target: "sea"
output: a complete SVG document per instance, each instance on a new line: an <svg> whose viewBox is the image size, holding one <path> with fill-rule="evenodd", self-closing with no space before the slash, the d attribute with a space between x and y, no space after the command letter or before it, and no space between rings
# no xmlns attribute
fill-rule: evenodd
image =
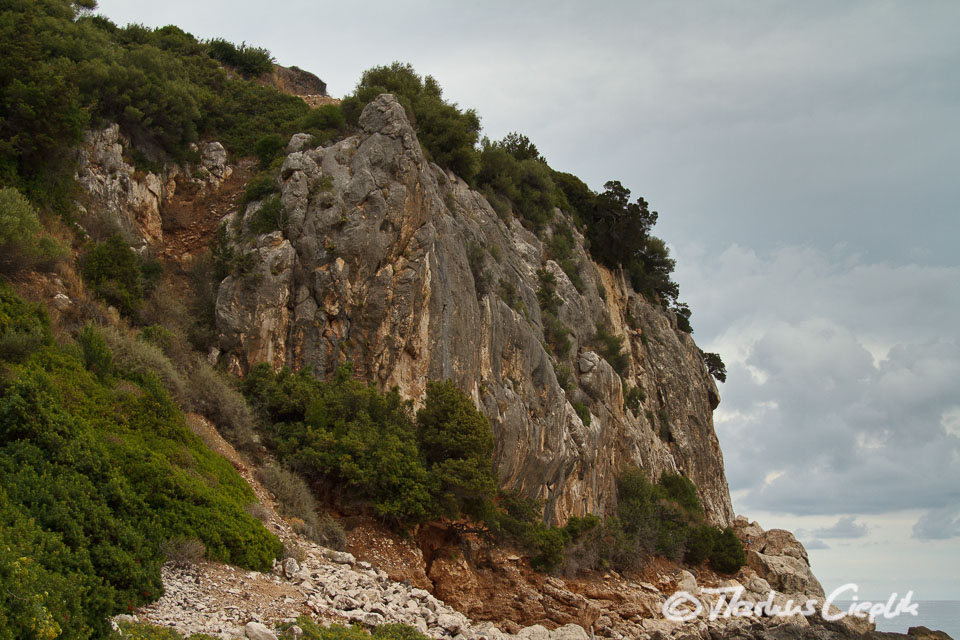
<svg viewBox="0 0 960 640"><path fill-rule="evenodd" d="M878 631L906 633L909 627L924 626L932 630L939 630L945 632L955 640L960 640L960 601L916 601L918 616L913 616L908 614L889 619L880 617L876 621L876 626ZM847 610L852 602L839 600L835 603L838 608Z"/></svg>

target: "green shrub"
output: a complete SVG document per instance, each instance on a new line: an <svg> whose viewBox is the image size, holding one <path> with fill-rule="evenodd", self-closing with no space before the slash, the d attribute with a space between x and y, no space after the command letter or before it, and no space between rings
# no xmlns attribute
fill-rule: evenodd
<svg viewBox="0 0 960 640"><path fill-rule="evenodd" d="M599 327L597 331L595 338L600 353L621 376L627 376L630 365L630 356L624 349L624 336L613 334L603 327Z"/></svg>
<svg viewBox="0 0 960 640"><path fill-rule="evenodd" d="M258 140L254 147L254 151L259 161L261 169L265 169L275 160L285 154L287 142L279 133L271 133L264 136Z"/></svg>
<svg viewBox="0 0 960 640"><path fill-rule="evenodd" d="M81 261L81 273L95 295L109 304L114 306L124 315L131 316L135 314L143 301L144 289L144 274L140 260L127 243L117 234L102 242L93 244Z"/></svg>
<svg viewBox="0 0 960 640"><path fill-rule="evenodd" d="M432 477L434 499L441 512L451 518L466 515L480 521L488 511L496 489L492 460L494 441L488 419L476 409L469 397L451 382L434 382L428 383L424 407L417 414L417 441Z"/></svg>
<svg viewBox="0 0 960 640"><path fill-rule="evenodd" d="M395 62L388 66L373 67L364 72L354 93L343 100L341 104L346 121L355 126L364 107L382 93L392 93L405 108L428 157L442 167L450 169L467 182L472 182L479 168L479 159L475 146L479 137L480 119L472 108L464 111L442 99L442 89L432 76L420 77L409 64Z"/></svg>
<svg viewBox="0 0 960 640"><path fill-rule="evenodd" d="M502 218L506 213L501 211L509 207L516 211L522 219L538 230L552 219L554 207L558 204L558 192L551 178L551 171L539 154L533 155L528 148L517 144L515 140L526 137L511 133L503 141L491 142L488 138L483 140L476 185L489 197L491 204Z"/></svg>
<svg viewBox="0 0 960 640"><path fill-rule="evenodd" d="M279 187L275 175L267 173L259 173L246 184L243 196L241 200L241 207L253 201L261 200L279 191Z"/></svg>
<svg viewBox="0 0 960 640"><path fill-rule="evenodd" d="M82 360L86 369L95 375L102 381L109 380L115 372L115 367L113 359L113 353L104 336L102 331L92 325L87 325L77 334L77 341L81 349Z"/></svg>
<svg viewBox="0 0 960 640"><path fill-rule="evenodd" d="M242 381L242 390L266 423L267 442L279 459L322 491L339 494L344 501L369 504L377 515L394 523L410 524L422 521L433 513L429 474L417 446L416 431L408 404L403 402L395 390L382 395L372 387L353 379L349 367L342 367L329 383L316 380L304 371L293 373L285 370L275 374L267 365L258 365Z"/></svg>
<svg viewBox="0 0 960 640"><path fill-rule="evenodd" d="M246 77L256 77L273 71L273 58L268 49L263 48L247 46L245 42L238 46L220 38L211 40L207 43L211 57L235 68Z"/></svg>
<svg viewBox="0 0 960 640"><path fill-rule="evenodd" d="M625 387L626 391L624 395L624 404L625 408L631 411L635 416L639 416L642 408L642 404L646 399L645 391L640 386L636 386L632 387Z"/></svg>
<svg viewBox="0 0 960 640"><path fill-rule="evenodd" d="M132 375L122 369L113 374L113 356L102 333L89 326L78 335L79 348L57 348L47 336L42 347L8 370L9 381L0 397L0 479L4 533L10 527L23 529L24 517L32 524L17 535L22 541L17 549L23 573L16 598L22 608L22 595L33 604L23 612L12 613L6 604L0 614L5 620L31 619L40 626L56 623L73 637L102 637L106 630L106 617L148 603L161 595L161 543L176 538L200 539L211 558L255 569L269 569L282 545L243 509L255 496L227 460L211 452L187 429L182 415L152 371ZM16 316L19 303L4 296L0 317ZM127 378L117 384L116 373ZM0 590L1 601L9 590Z"/></svg>
<svg viewBox="0 0 960 640"><path fill-rule="evenodd" d="M272 195L261 202L259 206L253 214L249 222L249 231L254 235L260 235L270 233L284 228L286 224L286 211L278 195Z"/></svg>
<svg viewBox="0 0 960 640"><path fill-rule="evenodd" d="M6 283L0 280L0 361L19 362L50 341L48 318L39 305L24 302L12 291Z"/></svg>
<svg viewBox="0 0 960 640"><path fill-rule="evenodd" d="M717 528L707 525L699 525L691 530L687 539L687 547L684 557L684 561L688 564L697 566L701 565L711 557L719 532Z"/></svg>
<svg viewBox="0 0 960 640"><path fill-rule="evenodd" d="M731 528L726 528L717 537L710 555L710 565L720 573L735 574L746 562L746 555L741 542Z"/></svg>
<svg viewBox="0 0 960 640"><path fill-rule="evenodd" d="M580 402L573 403L573 407L576 413L581 420L584 426L590 426L591 422L591 417L589 409L586 405Z"/></svg>
<svg viewBox="0 0 960 640"><path fill-rule="evenodd" d="M11 273L61 259L68 255L68 250L44 233L35 209L18 190L8 187L0 188L0 273Z"/></svg>
<svg viewBox="0 0 960 640"><path fill-rule="evenodd" d="M486 252L478 242L474 241L470 241L467 246L467 252L468 262L474 282L477 298L482 298L485 294L489 292L489 277L485 267L486 263Z"/></svg>

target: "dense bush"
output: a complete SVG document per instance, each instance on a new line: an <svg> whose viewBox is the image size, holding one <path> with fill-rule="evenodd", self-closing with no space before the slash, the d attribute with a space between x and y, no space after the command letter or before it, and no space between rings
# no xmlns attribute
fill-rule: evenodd
<svg viewBox="0 0 960 640"><path fill-rule="evenodd" d="M209 49L211 57L235 68L246 77L256 77L273 71L273 57L267 49L247 46L245 42L238 46L222 39L213 39L208 42Z"/></svg>
<svg viewBox="0 0 960 640"><path fill-rule="evenodd" d="M363 107L382 93L392 93L405 108L422 146L432 160L441 166L451 170L468 182L472 182L479 168L479 160L476 148L480 129L480 119L472 108L464 111L443 99L441 87L432 76L420 77L409 64L395 62L388 66L373 67L364 72L353 94L342 101L342 109L348 123L356 125Z"/></svg>
<svg viewBox="0 0 960 640"><path fill-rule="evenodd" d="M162 543L175 538L195 538L203 542L209 557L256 569L268 569L281 550L281 543L243 510L255 496L226 460L212 453L186 428L183 417L153 372L126 370L124 358L114 358L101 334L89 327L81 335L81 349L56 347L47 334L20 362L6 361L7 372L0 392L0 516L4 520L0 536L13 535L16 545L0 544L0 552L17 554L18 561L0 564L0 572L14 571L5 584L16 588L0 590L0 627L53 629L59 624L66 638L101 637L106 630L106 617L151 601L161 594ZM3 288L0 321L0 341L23 325L32 325L37 313ZM44 637L23 633L14 637Z"/></svg>
<svg viewBox="0 0 960 640"><path fill-rule="evenodd" d="M416 414L417 442L431 476L431 484L436 508L444 515L452 519L467 515L478 521L482 520L490 510L491 501L496 492L496 482L493 475L492 458L494 444L492 432L487 418L478 411L469 398L451 382L428 382L424 407Z"/></svg>
<svg viewBox="0 0 960 640"><path fill-rule="evenodd" d="M4 282L0 279L0 361L19 362L42 346L51 342L48 318L39 305L25 302L16 295Z"/></svg>
<svg viewBox="0 0 960 640"><path fill-rule="evenodd" d="M149 287L156 278L154 263L149 263L140 259L120 235L114 235L103 242L93 243L80 263L82 275L97 297L114 306L124 315L133 316L139 309L143 300L145 288Z"/></svg>
<svg viewBox="0 0 960 640"><path fill-rule="evenodd" d="M734 574L744 562L742 545L730 529L723 531L705 523L702 508L693 485L686 477L665 473L657 484L650 483L641 469L628 469L618 477L617 490L618 509L603 520L596 516L570 519L564 527L546 527L541 520L542 503L524 498L515 493L501 493L498 498L498 511L488 522L494 533L517 544L531 553L531 564L540 571L560 571L573 576L585 570L613 568L623 571L639 569L650 556L656 554L698 565L708 560L716 570Z"/></svg>
<svg viewBox="0 0 960 640"><path fill-rule="evenodd" d="M0 273L11 273L21 269L33 267L46 263L51 263L66 256L69 252L50 236L43 233L41 224L36 211L26 198L16 189L11 187L0 188Z"/></svg>
<svg viewBox="0 0 960 640"><path fill-rule="evenodd" d="M475 181L478 187L507 201L522 218L535 228L540 229L553 218L553 208L558 205L558 192L552 180L552 172L533 145L525 136L513 132L501 141L493 142L484 138L480 155L480 167Z"/></svg>
<svg viewBox="0 0 960 640"><path fill-rule="evenodd" d="M374 387L352 379L350 367L342 367L329 382L319 381L304 372L292 373L286 370L276 374L266 365L258 365L243 379L243 390L266 423L267 442L279 459L301 475L331 501L366 504L381 518L400 525L410 525L443 515L454 519L466 515L480 520L488 510L495 487L492 471L492 434L488 422L473 406L471 400L449 383L430 383L423 408L414 420L409 403L402 401L396 390L381 395Z"/></svg>

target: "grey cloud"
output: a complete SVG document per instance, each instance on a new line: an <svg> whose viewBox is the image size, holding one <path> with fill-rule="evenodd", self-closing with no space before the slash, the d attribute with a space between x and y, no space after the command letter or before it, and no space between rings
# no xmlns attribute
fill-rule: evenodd
<svg viewBox="0 0 960 640"><path fill-rule="evenodd" d="M721 387L722 402L715 416L731 489L743 491L742 503L745 507L800 514L880 513L898 509L939 507L960 485L960 438L947 427L947 417L960 403L956 390L960 374L960 346L953 337L954 318L960 317L960 268L870 264L842 252L790 247L765 255L733 246L715 257L689 250L679 251L680 281L694 310L695 335L703 349L720 352L727 362L728 382ZM931 299L930 281L940 288Z"/></svg>
<svg viewBox="0 0 960 640"><path fill-rule="evenodd" d="M931 540L936 540L960 537L960 505L931 510L920 517L913 528L913 537L918 539Z"/></svg>
<svg viewBox="0 0 960 640"><path fill-rule="evenodd" d="M814 535L818 538L830 538L851 539L862 538L866 536L868 532L868 526L864 523L856 523L856 516L843 516L832 526L815 530Z"/></svg>
<svg viewBox="0 0 960 640"><path fill-rule="evenodd" d="M813 539L803 543L805 548L809 551L810 550L823 550L831 548L825 542L819 539Z"/></svg>

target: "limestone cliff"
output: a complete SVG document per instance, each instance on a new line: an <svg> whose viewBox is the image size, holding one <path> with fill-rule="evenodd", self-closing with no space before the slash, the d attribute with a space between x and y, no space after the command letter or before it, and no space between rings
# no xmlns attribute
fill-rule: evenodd
<svg viewBox="0 0 960 640"><path fill-rule="evenodd" d="M427 161L402 107L392 96L382 95L362 111L360 133L327 147L308 148L308 135L293 136L280 176L281 199L286 215L281 230L252 238L248 229L260 203L252 203L224 223L232 242L254 267L221 282L216 308L221 361L238 374L261 362L328 374L343 361L353 361L355 372L385 388L397 385L403 395L419 400L428 380L450 378L469 393L490 419L496 439L495 463L502 487L545 500L547 520L562 521L571 515L602 512L612 504L617 470L637 462L653 476L682 470L697 486L710 521L729 525L733 514L711 413L720 399L691 336L677 329L675 316L633 292L622 276L590 262L579 236L575 247L582 283L579 291L556 262L545 260L544 241L515 220L503 221L483 197L454 176ZM554 274L562 303L558 316L570 331L573 348L567 358L554 358L546 346L537 295L541 267ZM622 378L597 351L594 338L598 325L624 336L630 364ZM636 413L624 406L624 391L638 386L644 399ZM574 403L589 407L589 421L578 416ZM562 387L557 374L569 368L571 382Z"/></svg>

